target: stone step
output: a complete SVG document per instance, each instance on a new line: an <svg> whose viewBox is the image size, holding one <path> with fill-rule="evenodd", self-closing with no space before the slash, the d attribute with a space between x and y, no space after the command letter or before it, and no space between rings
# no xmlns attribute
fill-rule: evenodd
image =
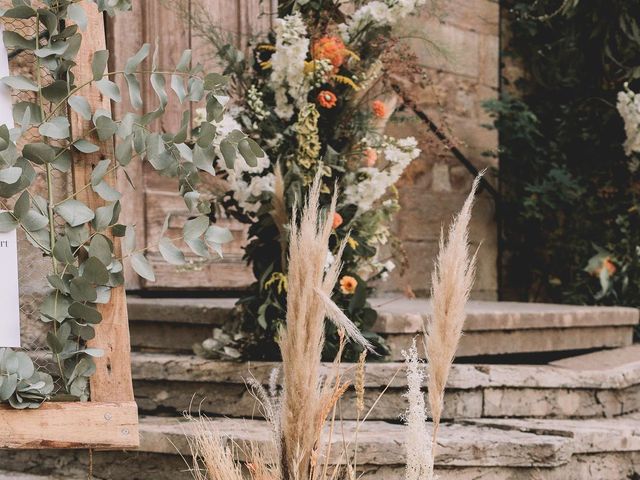
<svg viewBox="0 0 640 480"><path fill-rule="evenodd" d="M41 475L35 475L27 473L23 473L6 471L0 471L0 480L63 480L63 477L59 476Z"/></svg>
<svg viewBox="0 0 640 480"><path fill-rule="evenodd" d="M622 480L640 474L640 421L636 416L622 419L576 420L469 420L459 424L443 424L439 434L436 468L440 480L469 480L473 479L516 480L548 479L553 480ZM179 480L192 478L188 471L189 453L186 436L191 434L193 426L175 418L142 417L141 422L141 448L135 452L93 452L93 478L101 480ZM359 469L363 479L398 480L404 478L404 448L405 426L377 421L367 421L359 427L357 447L355 441L356 421L343 421L334 426L329 464L336 464L343 444L350 445L350 452L357 448ZM81 451L0 451L0 460L5 471L25 471L47 475L61 475L70 480L87 478L88 453ZM248 445L263 445L269 441L269 428L265 421L240 419L215 419L212 426L228 437L241 458Z"/></svg>
<svg viewBox="0 0 640 480"><path fill-rule="evenodd" d="M640 410L640 345L583 355L546 365L492 365L454 364L448 384L444 414L445 418L545 417L568 418L617 416ZM190 355L138 353L132 355L132 371L137 401L142 412L151 413L178 413L192 408L207 414L232 417L246 417L259 416L255 398L247 389L246 380L252 378L263 384L268 383L272 370L281 367L277 362L229 362L208 360ZM402 395L407 389L403 363L390 362L378 363L372 362L366 365L365 405L367 410L375 404L369 418L374 419L397 421L406 408L406 400ZM355 391L348 390L342 403L342 415L344 419L355 419ZM355 364L341 365L346 378L353 379ZM324 369L335 368L330 364L325 364Z"/></svg>
<svg viewBox="0 0 640 480"><path fill-rule="evenodd" d="M471 301L468 306L465 332L458 350L458 357L465 357L535 352L553 352L626 346L632 343L634 325L638 325L639 313L637 309L618 307L593 307L524 303ZM130 296L128 300L132 342L133 347L138 350L172 352L190 352L194 343L201 341L209 336L212 328L223 324L233 318L234 299L207 299L143 298ZM391 360L401 360L401 350L407 348L414 336L422 330L431 308L428 299L376 299L371 302L380 314L374 330L384 336L391 349Z"/></svg>

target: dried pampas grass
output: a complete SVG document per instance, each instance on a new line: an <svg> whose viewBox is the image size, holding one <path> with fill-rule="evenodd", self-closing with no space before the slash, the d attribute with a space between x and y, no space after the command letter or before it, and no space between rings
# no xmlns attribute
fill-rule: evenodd
<svg viewBox="0 0 640 480"><path fill-rule="evenodd" d="M192 454L193 464L190 470L195 480L244 480L241 466L235 459L234 451L207 418L203 417L196 418L187 416L192 428L192 434L186 436Z"/></svg>
<svg viewBox="0 0 640 480"><path fill-rule="evenodd" d="M337 401L336 392L344 390L334 378L320 380L321 355L324 344L325 317L329 317L351 338L369 348L370 346L350 320L345 316L329 297L338 279L341 267L342 244L333 264L325 271L326 257L336 205L336 194L325 213L320 205L321 172L317 172L298 224L296 216L292 218L290 228L286 325L281 334L280 345L283 363L284 387L281 407L282 471L284 480L307 480L314 478L320 438L327 416Z"/></svg>
<svg viewBox="0 0 640 480"><path fill-rule="evenodd" d="M471 253L469 247L469 226L474 199L482 173L475 179L471 190L459 214L454 218L445 238L444 231L441 235L438 255L432 276L431 300L434 312L426 326L425 339L428 376L427 384L429 405L432 413L433 425L430 448L417 440L427 436L424 403L420 388L424 376L415 346L405 355L407 365L409 410L407 414L408 436L406 445L407 461L406 480L432 480L438 433L444 404L444 397L446 384L461 335L466 315L465 309L475 276L476 255Z"/></svg>

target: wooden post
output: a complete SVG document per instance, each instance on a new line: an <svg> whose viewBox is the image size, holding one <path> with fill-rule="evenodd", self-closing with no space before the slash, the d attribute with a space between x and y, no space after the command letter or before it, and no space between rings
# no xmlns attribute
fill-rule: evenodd
<svg viewBox="0 0 640 480"><path fill-rule="evenodd" d="M97 373L91 377L91 401L134 401L130 359L130 341L126 297L124 285L111 290L111 298L109 303L99 306L103 319L96 330L96 337L89 343L92 348L98 348L104 351L104 355L96 360ZM103 159L115 159L113 139L102 143L95 133L89 134L93 124L83 119L76 111L70 111L71 129L75 138L87 138L101 148L98 152L89 154L74 152L72 169L74 191L81 191L76 197L94 210L104 204L103 200L90 189L82 187L91 183L91 174L97 163ZM88 18L88 23L76 61L77 65L74 69L77 84L82 84L92 78L91 64L94 51L107 49L103 15L98 12L96 6L90 2L81 2ZM98 108L111 112L110 100L103 96L95 85L91 84L81 91L94 109ZM121 254L120 241L116 238L112 238L116 255ZM116 183L116 176L115 172L107 178L113 187Z"/></svg>

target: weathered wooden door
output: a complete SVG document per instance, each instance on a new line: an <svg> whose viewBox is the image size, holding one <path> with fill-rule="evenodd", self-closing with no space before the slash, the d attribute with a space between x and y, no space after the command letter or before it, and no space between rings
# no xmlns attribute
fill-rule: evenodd
<svg viewBox="0 0 640 480"><path fill-rule="evenodd" d="M231 37L237 45L246 45L248 38L268 32L272 19L270 3L258 0L136 0L132 11L108 22L108 37L112 54L110 61L113 70L121 70L127 60L143 42L159 45L158 65L173 68L185 49L192 49L193 62L202 64L211 71L220 71L209 44L200 36L194 22L203 20L202 16L194 16L201 6L207 11L222 33ZM223 218L218 220L219 225L229 227L234 235L234 243L225 246L225 258L203 261L194 255L187 257L187 266L173 266L164 262L155 248L151 248L149 258L156 270L156 283L147 282L128 270L128 287L132 289L239 290L253 282L251 270L242 262L243 248L246 236L246 227L233 220ZM148 165L138 164L128 166L128 173L135 178L136 191L123 184L127 192L123 202L123 212L128 222L135 223L140 245L157 245L165 218L169 218L169 237L179 236L184 223L189 217L183 201L175 192L174 180L161 177ZM177 131L181 122L182 107L174 96L168 106L168 113L157 127L161 130ZM143 84L143 98L148 109L155 109L155 94L147 84Z"/></svg>

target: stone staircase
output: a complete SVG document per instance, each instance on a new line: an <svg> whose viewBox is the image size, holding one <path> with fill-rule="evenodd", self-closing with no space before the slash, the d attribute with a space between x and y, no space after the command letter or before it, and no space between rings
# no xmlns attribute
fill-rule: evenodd
<svg viewBox="0 0 640 480"><path fill-rule="evenodd" d="M640 345L630 345L639 313L634 309L581 307L488 302L472 302L458 360L450 377L436 463L439 479L554 480L609 480L640 479ZM141 448L135 452L94 452L92 460L95 479L121 480L176 480L192 478L187 470L189 424L181 422L182 412L190 409L207 414L238 445L268 441L268 431L253 397L247 392L245 380L251 376L264 384L277 362L229 362L205 360L191 355L191 344L208 336L212 328L230 320L233 299L159 299L129 298L133 349L132 364L134 386L141 414ZM401 362L369 362L366 370L365 409L378 402L358 434L358 456L364 479L397 480L403 479L403 428L399 416L406 409L404 373ZM84 479L90 462L87 451L0 452L0 480ZM427 300L377 300L380 317L375 330L387 337L394 360L418 332L429 309ZM352 442L355 428L352 391L348 391L341 403L340 436L332 435L332 442ZM343 364L345 377L353 376L353 365ZM535 358L534 364L523 364L521 358Z"/></svg>

